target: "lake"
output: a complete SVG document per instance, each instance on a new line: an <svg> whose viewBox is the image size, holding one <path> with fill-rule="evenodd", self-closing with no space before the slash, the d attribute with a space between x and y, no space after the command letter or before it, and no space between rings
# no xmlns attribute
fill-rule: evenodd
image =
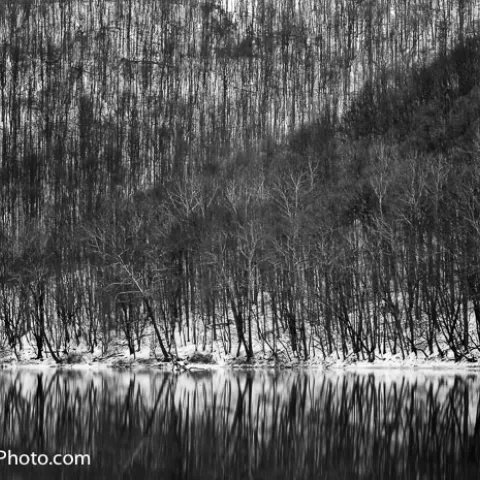
<svg viewBox="0 0 480 480"><path fill-rule="evenodd" d="M287 371L216 371L177 374L161 372L61 370L21 370L0 371L0 478L16 480L37 479L210 479L246 480L339 479L480 479L480 377L476 375L455 375L451 373L386 371L367 373Z"/></svg>

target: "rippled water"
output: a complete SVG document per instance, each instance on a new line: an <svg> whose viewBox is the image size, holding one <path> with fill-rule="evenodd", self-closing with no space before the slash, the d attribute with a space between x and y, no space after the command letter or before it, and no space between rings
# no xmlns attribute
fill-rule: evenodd
<svg viewBox="0 0 480 480"><path fill-rule="evenodd" d="M22 457L24 465L9 465L6 459L0 462L0 479L185 479L272 480L289 479L480 479L480 377L400 372L365 374L294 372L233 372L221 371L183 374L118 372L52 371L41 372L21 370L0 372L0 450ZM32 452L50 459L57 454L89 454L91 466L40 466L31 464Z"/></svg>

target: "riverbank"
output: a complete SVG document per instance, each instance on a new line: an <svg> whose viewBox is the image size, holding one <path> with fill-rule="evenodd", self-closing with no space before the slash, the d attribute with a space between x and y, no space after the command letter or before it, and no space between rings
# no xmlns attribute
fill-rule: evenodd
<svg viewBox="0 0 480 480"><path fill-rule="evenodd" d="M29 368L92 369L105 369L160 370L177 372L225 369L304 369L358 371L397 369L441 371L480 372L480 362L463 360L459 361L448 355L441 358L437 355L429 357L422 354L416 356L412 354L404 358L400 355L387 354L370 361L356 358L352 356L344 360L333 356L325 359L318 356L305 360L290 358L281 353L276 359L272 356L258 355L249 360L244 356L220 355L218 351L200 351L191 346L179 348L178 355L173 360L166 362L159 357L153 357L148 349L143 349L131 355L120 344L117 350L105 353L97 352L92 353L77 348L62 356L59 363L55 362L51 356L47 355L42 359L36 359L33 349L26 349L16 353L6 351L0 352L0 369Z"/></svg>

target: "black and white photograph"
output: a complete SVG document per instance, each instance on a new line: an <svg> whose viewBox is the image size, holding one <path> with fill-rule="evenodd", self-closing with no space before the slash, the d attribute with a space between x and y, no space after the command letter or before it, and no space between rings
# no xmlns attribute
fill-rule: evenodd
<svg viewBox="0 0 480 480"><path fill-rule="evenodd" d="M0 480L480 480L480 0L0 0Z"/></svg>

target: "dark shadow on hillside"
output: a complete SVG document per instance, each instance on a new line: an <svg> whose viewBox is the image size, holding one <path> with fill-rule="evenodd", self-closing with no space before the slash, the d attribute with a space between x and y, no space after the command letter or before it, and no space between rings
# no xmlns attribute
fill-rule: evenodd
<svg viewBox="0 0 480 480"><path fill-rule="evenodd" d="M325 210L341 225L350 224L357 219L366 219L378 210L378 203L372 184L372 148L382 143L397 159L396 169L405 169L404 160L413 155L428 156L441 155L458 168L471 164L474 155L475 144L480 127L480 38L468 38L445 56L440 56L430 63L412 70L394 74L394 68L365 85L340 122L336 125L326 118L299 128L289 137L286 148L291 169L308 171L312 164L316 167L317 185L321 185ZM400 188L401 181L398 177L393 188Z"/></svg>
<svg viewBox="0 0 480 480"><path fill-rule="evenodd" d="M290 138L288 144L292 151L302 155L308 152L315 152L321 155L327 151L331 154L330 145L334 136L340 132L354 143L366 138L385 138L398 143L406 142L420 151L431 152L448 149L471 139L477 128L480 115L480 38L476 37L467 39L445 56L440 56L431 63L407 72L395 73L393 67L366 84L338 125L334 126L326 119L299 128Z"/></svg>

